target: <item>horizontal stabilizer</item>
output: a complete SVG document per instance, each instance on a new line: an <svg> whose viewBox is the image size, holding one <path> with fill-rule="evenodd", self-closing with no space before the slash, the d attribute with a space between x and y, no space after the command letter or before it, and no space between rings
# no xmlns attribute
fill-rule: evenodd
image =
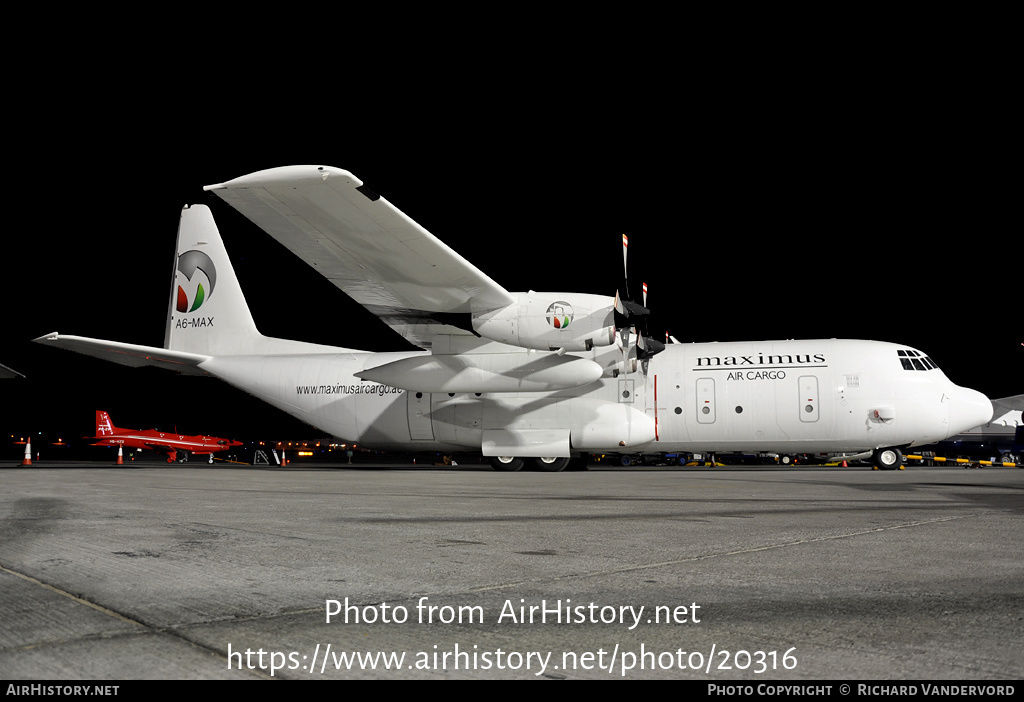
<svg viewBox="0 0 1024 702"><path fill-rule="evenodd" d="M198 366L203 362L209 360L209 356L193 353L148 346L69 335L64 335L54 332L35 339L35 342L68 350L131 367L154 366L194 375L206 375Z"/></svg>
<svg viewBox="0 0 1024 702"><path fill-rule="evenodd" d="M0 378L9 378L24 377L22 374L10 368L0 364Z"/></svg>

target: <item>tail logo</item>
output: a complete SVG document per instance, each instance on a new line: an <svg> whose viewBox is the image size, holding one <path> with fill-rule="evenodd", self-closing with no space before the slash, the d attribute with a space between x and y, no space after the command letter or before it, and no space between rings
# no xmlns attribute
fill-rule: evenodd
<svg viewBox="0 0 1024 702"><path fill-rule="evenodd" d="M547 321L556 329L564 329L572 322L574 314L573 308L568 302L562 301L558 301L551 304L548 308L546 314Z"/></svg>
<svg viewBox="0 0 1024 702"><path fill-rule="evenodd" d="M183 313L196 311L213 293L216 281L216 269L210 257L202 251L190 250L178 256L177 270L191 283L197 269L204 273L209 287L208 291L203 287L202 280L197 280L190 305L189 295L182 286L178 284L176 310Z"/></svg>

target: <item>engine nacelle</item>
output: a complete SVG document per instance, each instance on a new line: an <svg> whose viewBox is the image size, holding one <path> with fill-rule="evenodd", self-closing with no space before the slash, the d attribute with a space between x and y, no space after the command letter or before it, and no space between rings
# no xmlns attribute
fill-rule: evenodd
<svg viewBox="0 0 1024 702"><path fill-rule="evenodd" d="M473 315L472 326L479 335L488 339L528 349L549 350L585 351L597 347L609 346L615 343L615 330L613 300L607 296L576 293L531 293L512 293L517 302L503 308Z"/></svg>

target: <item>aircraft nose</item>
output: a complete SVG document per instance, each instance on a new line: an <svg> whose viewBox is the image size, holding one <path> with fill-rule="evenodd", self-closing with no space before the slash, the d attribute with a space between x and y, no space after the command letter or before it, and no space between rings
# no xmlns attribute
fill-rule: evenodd
<svg viewBox="0 0 1024 702"><path fill-rule="evenodd" d="M950 416L948 438L991 422L994 411L991 401L982 393L964 388L957 388L957 392L950 397Z"/></svg>

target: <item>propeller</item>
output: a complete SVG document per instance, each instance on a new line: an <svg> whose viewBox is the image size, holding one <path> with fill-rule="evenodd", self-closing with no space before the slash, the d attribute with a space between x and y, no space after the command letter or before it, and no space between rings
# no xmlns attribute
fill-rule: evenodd
<svg viewBox="0 0 1024 702"><path fill-rule="evenodd" d="M651 357L665 349L665 345L651 337L640 332L637 343L638 349L638 359L643 360ZM646 283L643 283L643 300L644 308L647 309L647 296L648 288ZM647 332L648 322L646 316L644 319L644 331Z"/></svg>
<svg viewBox="0 0 1024 702"><path fill-rule="evenodd" d="M623 257L625 298L616 290L614 307L616 312L615 319L616 328L620 330L635 326L634 318L641 318L651 314L647 308L636 303L629 299L628 276L628 235L622 234Z"/></svg>
<svg viewBox="0 0 1024 702"><path fill-rule="evenodd" d="M648 285L643 282L642 305L630 300L628 284L628 235L622 234L624 282L625 297L616 291L614 306L615 312L615 325L621 336L623 346L624 368L629 371L629 358L633 348L630 344L630 335L634 334L637 338L635 347L637 359L642 361L665 349L664 344L644 335L650 311L647 306ZM637 330L642 319L644 333Z"/></svg>

